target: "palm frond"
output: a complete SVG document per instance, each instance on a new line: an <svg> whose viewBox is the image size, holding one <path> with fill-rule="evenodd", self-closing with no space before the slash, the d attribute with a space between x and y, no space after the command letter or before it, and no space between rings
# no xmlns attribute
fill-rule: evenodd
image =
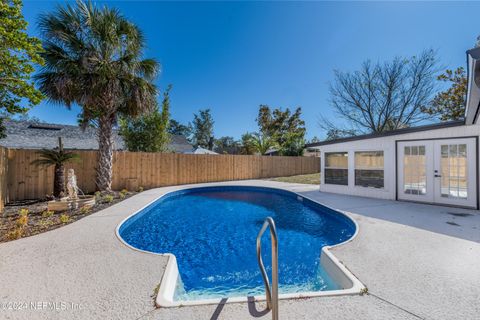
<svg viewBox="0 0 480 320"><path fill-rule="evenodd" d="M157 90L153 82L160 69L159 63L153 59L142 59L145 46L145 37L139 28L127 20L118 10L106 7L99 9L91 2L77 1L76 5L59 6L54 12L40 16L38 25L44 39L45 52L43 53L46 63L35 78L42 92L53 102L62 102L70 105L75 103L85 108L95 106L95 112L89 114L98 114L102 110L109 114L126 111L126 115L140 114L150 109L157 97Z"/></svg>
<svg viewBox="0 0 480 320"><path fill-rule="evenodd" d="M147 78L148 79L152 79L156 77L160 71L160 64L154 59L145 59L140 61L139 61L138 65L136 69L137 69L138 76Z"/></svg>
<svg viewBox="0 0 480 320"><path fill-rule="evenodd" d="M58 147L53 149L43 149L37 152L36 153L41 157L38 159L36 159L30 163L39 166L61 165L73 160L77 160L80 158L78 154L69 151L61 150Z"/></svg>

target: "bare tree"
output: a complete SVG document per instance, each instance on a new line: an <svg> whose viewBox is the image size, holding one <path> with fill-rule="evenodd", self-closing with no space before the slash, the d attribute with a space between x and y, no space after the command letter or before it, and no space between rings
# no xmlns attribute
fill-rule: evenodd
<svg viewBox="0 0 480 320"><path fill-rule="evenodd" d="M437 70L435 51L427 50L418 55L408 59L398 57L388 62L373 64L369 61L364 62L359 71L349 72L335 71L335 81L330 85L331 103L335 111L342 119L346 120L347 127L340 129L354 133L381 132L406 127L426 119L427 115L422 112L422 108L430 102L435 86L435 76ZM319 122L320 127L326 130L337 129L328 121L324 119Z"/></svg>

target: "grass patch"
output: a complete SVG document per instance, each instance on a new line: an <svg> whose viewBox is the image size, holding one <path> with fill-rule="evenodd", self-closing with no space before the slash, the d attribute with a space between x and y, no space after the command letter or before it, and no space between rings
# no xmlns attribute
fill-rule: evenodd
<svg viewBox="0 0 480 320"><path fill-rule="evenodd" d="M270 179L268 180L274 181L290 183L310 184L319 185L320 181L320 173L316 173L314 174L298 175L294 176L284 177L279 177Z"/></svg>

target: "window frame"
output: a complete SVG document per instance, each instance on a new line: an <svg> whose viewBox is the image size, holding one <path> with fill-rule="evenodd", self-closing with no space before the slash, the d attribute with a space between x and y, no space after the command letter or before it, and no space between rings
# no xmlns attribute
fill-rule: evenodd
<svg viewBox="0 0 480 320"><path fill-rule="evenodd" d="M325 185L347 186L349 186L350 169L349 162L350 158L350 154L349 151L331 151L329 152L324 152L323 156L324 158L323 180ZM326 171L329 170L345 170L346 172L346 184L342 183L337 183L327 182L327 176ZM344 154L346 158L346 167L333 167L327 166L327 156L331 154Z"/></svg>
<svg viewBox="0 0 480 320"><path fill-rule="evenodd" d="M353 186L357 188L367 189L380 190L385 190L386 181L385 172L385 149L370 149L368 150L352 150L353 154ZM367 185L368 186L357 184L357 170L368 171L382 171L383 175L382 180L382 187L378 187ZM378 167L369 168L361 167L357 168L356 158L358 153L381 153L383 158L383 163L381 169Z"/></svg>

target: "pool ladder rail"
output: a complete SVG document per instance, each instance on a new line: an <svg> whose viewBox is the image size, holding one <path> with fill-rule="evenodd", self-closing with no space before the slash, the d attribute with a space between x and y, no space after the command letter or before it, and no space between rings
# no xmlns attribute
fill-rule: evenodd
<svg viewBox="0 0 480 320"><path fill-rule="evenodd" d="M267 308L272 311L272 320L278 320L278 241L276 229L274 220L270 217L267 217L264 222L262 227L259 232L256 240L256 244L257 258L260 269L265 286L267 304ZM263 235L267 228L271 229L270 230L271 243L272 253L272 271L271 275L272 279L272 284L270 285L269 279L262 259L261 246L261 240Z"/></svg>

